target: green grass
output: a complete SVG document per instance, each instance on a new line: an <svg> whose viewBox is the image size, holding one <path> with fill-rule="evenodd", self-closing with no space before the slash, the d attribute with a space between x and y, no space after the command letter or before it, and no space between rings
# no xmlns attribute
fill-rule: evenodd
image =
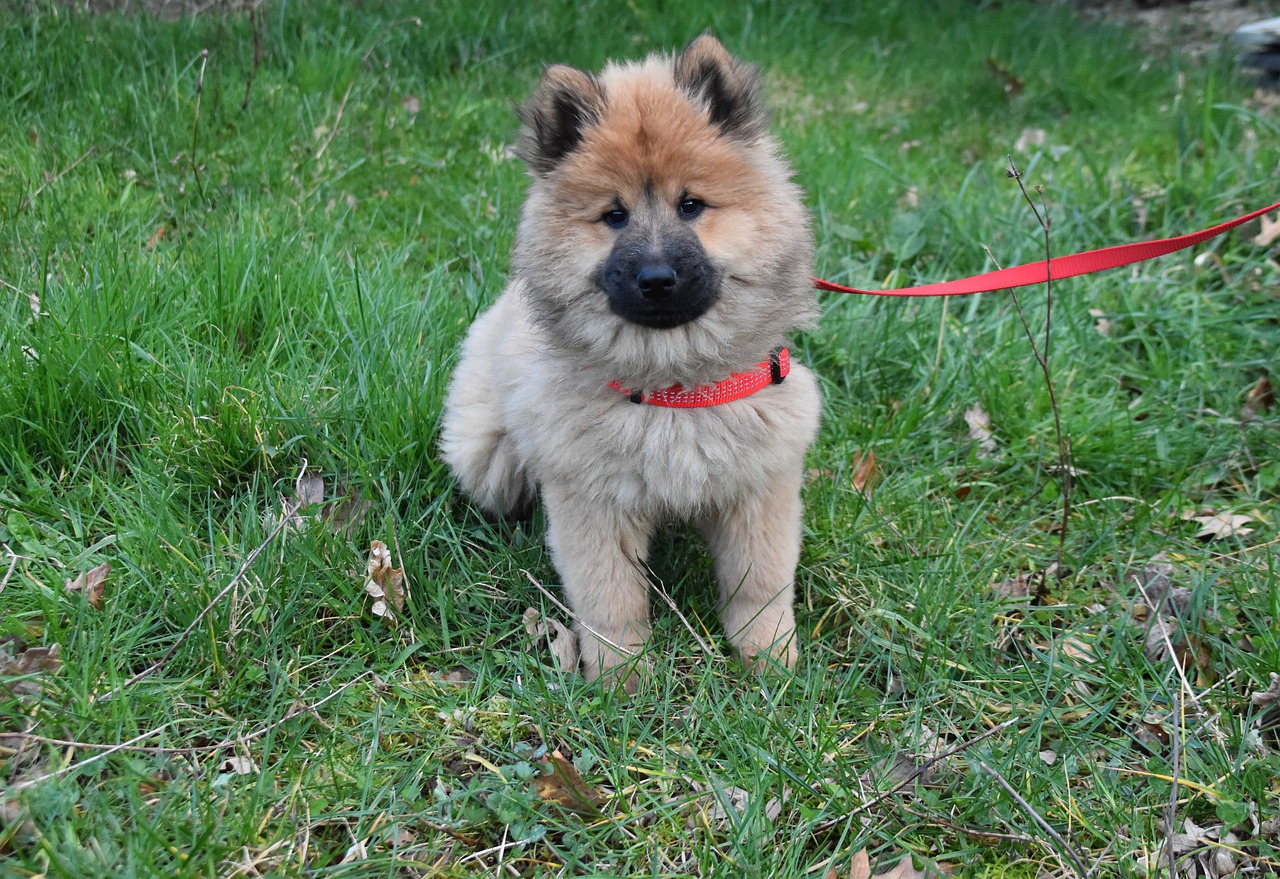
<svg viewBox="0 0 1280 879"><path fill-rule="evenodd" d="M755 679L734 668L716 631L707 560L681 530L669 531L653 564L681 615L655 602L654 689L632 704L562 674L522 628L525 608L559 614L530 579L556 588L538 526L490 526L457 495L434 447L444 385L468 321L501 290L525 176L508 152L518 102L551 60L586 66L677 46L707 27L766 71L777 127L813 207L822 276L861 287L938 280L987 267L983 244L1005 265L1042 257L1041 234L1004 167L1024 130L1043 129L1045 145L1014 154L1029 184L1043 187L1058 253L1192 230L1277 199L1280 125L1223 58L1150 57L1133 33L1077 20L1066 3L671 4L612 2L519 6L478 0L463 4L269 3L258 16L213 14L172 23L17 3L0 12L0 600L0 669L17 674L32 648L59 645L61 665L0 686L0 876L824 876L864 846L883 865L909 853L968 877L1033 877L1071 863L1036 820L1050 824L1097 875L1150 876L1176 771L1177 820L1232 827L1257 867L1277 869L1280 798L1277 717L1249 700L1280 667L1275 498L1280 490L1280 414L1242 414L1249 388L1277 371L1276 260L1248 227L1187 254L1055 287L1052 373L1079 474L1062 573L1030 600L1002 597L995 584L1044 572L1056 557L1060 493L1049 395L1007 294L943 303L823 297L823 324L795 347L820 372L826 396L823 434L812 452L800 590L803 659L795 677ZM1135 574L1163 551L1187 604L1171 625L1187 669L1147 656ZM334 497L358 494L367 509L347 526L273 530L304 463ZM398 626L371 615L361 570L375 538L402 558L412 593ZM1009 725L942 762L927 783L872 803L894 758L952 749L1009 720ZM558 749L604 801L571 809L537 794L543 758ZM1252 514L1249 535L1204 543L1181 514ZM101 608L62 585L103 561L112 565ZM963 421L974 403L990 413L998 450L982 458ZM882 475L869 499L850 487L855 452L875 450ZM702 797L737 787L749 796L742 814L715 816ZM1046 312L1043 290L1021 294L1033 326ZM1011 798L977 762L1001 775L1027 804Z"/></svg>

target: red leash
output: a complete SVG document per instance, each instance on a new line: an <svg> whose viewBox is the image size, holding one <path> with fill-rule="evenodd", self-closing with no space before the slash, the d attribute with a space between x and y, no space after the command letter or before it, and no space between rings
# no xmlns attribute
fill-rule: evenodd
<svg viewBox="0 0 1280 879"><path fill-rule="evenodd" d="M816 289L837 292L884 296L943 296L964 295L1008 289L1046 282L1047 269L1052 281L1119 267L1165 255L1198 244L1269 212L1280 209L1279 202L1208 229L1178 237L1114 246L1003 269L958 280L899 289L865 290L843 286L817 278L812 279Z"/></svg>

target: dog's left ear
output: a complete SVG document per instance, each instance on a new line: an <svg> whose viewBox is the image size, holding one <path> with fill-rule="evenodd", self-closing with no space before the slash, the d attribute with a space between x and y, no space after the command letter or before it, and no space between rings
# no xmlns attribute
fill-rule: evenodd
<svg viewBox="0 0 1280 879"><path fill-rule="evenodd" d="M753 142L768 130L768 115L761 98L761 81L756 67L735 59L714 36L704 33L691 42L674 60L674 74L678 87L706 104L711 120L725 136Z"/></svg>

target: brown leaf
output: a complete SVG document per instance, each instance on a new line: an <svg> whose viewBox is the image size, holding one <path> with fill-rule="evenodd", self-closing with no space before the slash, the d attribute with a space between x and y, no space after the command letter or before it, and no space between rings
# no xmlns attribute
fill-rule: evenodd
<svg viewBox="0 0 1280 879"><path fill-rule="evenodd" d="M1252 694L1250 698L1251 702L1255 705L1261 706L1274 705L1280 705L1280 674L1271 671L1270 676L1270 686L1264 691L1260 690Z"/></svg>
<svg viewBox="0 0 1280 879"><path fill-rule="evenodd" d="M3 684L15 695L35 695L41 692L41 686L38 680L29 679L45 672L56 672L61 666L60 645L55 644L50 647L28 647L12 657L0 650L0 678L15 677L28 679Z"/></svg>
<svg viewBox="0 0 1280 879"><path fill-rule="evenodd" d="M403 611L405 602L405 577L403 569L393 569L389 548L381 541L374 540L371 544L370 554L367 562L364 588L366 593L375 600L371 610L373 615L381 618L394 619L395 613Z"/></svg>
<svg viewBox="0 0 1280 879"><path fill-rule="evenodd" d="M987 70L1004 90L1007 96L1011 97L1021 92L1025 86L1024 80L1013 73L1009 67L999 61L993 56L989 56L985 62Z"/></svg>
<svg viewBox="0 0 1280 879"><path fill-rule="evenodd" d="M887 871L875 874L874 879L925 879L928 873L915 869L912 858L909 854Z"/></svg>
<svg viewBox="0 0 1280 879"><path fill-rule="evenodd" d="M109 562L104 562L86 572L65 581L65 588L67 592L80 592L94 609L101 609L105 590L105 580L111 569Z"/></svg>
<svg viewBox="0 0 1280 879"><path fill-rule="evenodd" d="M597 817L601 815L601 808L608 800L599 790L586 783L572 762L566 759L560 751L555 750L540 762L544 772L534 780L535 791L540 798L557 803L575 813Z"/></svg>
<svg viewBox="0 0 1280 879"><path fill-rule="evenodd" d="M979 404L975 404L965 410L964 419L969 428L969 438L975 441L978 445L978 458L987 458L996 451L996 442L992 434L990 417Z"/></svg>
<svg viewBox="0 0 1280 879"><path fill-rule="evenodd" d="M854 452L852 464L853 468L853 475L851 481L854 491L868 496L870 491L879 478L880 474L877 464L877 458L874 450L870 450L864 454L861 450Z"/></svg>
<svg viewBox="0 0 1280 879"><path fill-rule="evenodd" d="M1202 525L1201 530L1196 534L1197 538L1205 539L1220 540L1232 537L1242 537L1252 532L1252 528L1242 527L1248 523L1254 521L1254 517L1234 514L1224 512L1210 515L1191 517Z"/></svg>
<svg viewBox="0 0 1280 879"><path fill-rule="evenodd" d="M1259 218L1261 229L1260 233L1253 238L1254 243L1264 247L1270 246L1278 239L1280 239L1280 213L1277 213L1276 218L1273 220L1264 214Z"/></svg>
<svg viewBox="0 0 1280 879"><path fill-rule="evenodd" d="M528 608L523 615L523 621L526 633L537 643L545 637L549 643L549 647L561 671L576 673L579 660L579 650L576 634L552 617L543 617L536 609Z"/></svg>
<svg viewBox="0 0 1280 879"><path fill-rule="evenodd" d="M849 879L870 879L872 872L868 856L865 849L861 849L852 857L850 868Z"/></svg>
<svg viewBox="0 0 1280 879"><path fill-rule="evenodd" d="M1262 413L1270 411L1274 407L1275 399L1273 388L1267 376L1263 376L1249 391L1241 410L1241 415L1244 420L1254 420L1260 417Z"/></svg>

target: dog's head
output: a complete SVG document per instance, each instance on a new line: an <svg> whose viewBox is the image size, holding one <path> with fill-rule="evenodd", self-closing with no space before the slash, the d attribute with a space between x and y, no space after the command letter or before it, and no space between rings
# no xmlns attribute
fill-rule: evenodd
<svg viewBox="0 0 1280 879"><path fill-rule="evenodd" d="M789 331L811 320L814 299L809 285L811 240L800 192L770 135L757 70L733 58L715 38L704 34L675 57L654 56L641 63L608 65L598 76L565 66L551 67L521 113L520 153L533 177L516 245L515 268L553 342L637 380L706 381L758 360Z"/></svg>

